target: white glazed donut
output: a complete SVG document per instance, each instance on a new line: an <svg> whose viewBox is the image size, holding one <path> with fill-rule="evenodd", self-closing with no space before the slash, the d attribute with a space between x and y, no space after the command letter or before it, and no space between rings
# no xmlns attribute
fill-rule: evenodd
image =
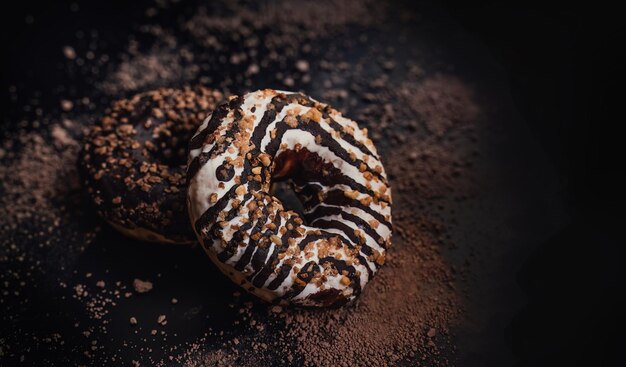
<svg viewBox="0 0 626 367"><path fill-rule="evenodd" d="M271 90L261 90L231 99L217 109L204 122L191 140L187 174L189 185L187 198L190 218L198 239L214 263L235 282L262 299L276 303L319 307L338 306L355 299L385 260L386 251L391 243L391 194L381 161L366 131L329 106L301 94ZM286 210L278 199L270 194L271 182L288 178L304 208L304 218L293 211Z"/></svg>

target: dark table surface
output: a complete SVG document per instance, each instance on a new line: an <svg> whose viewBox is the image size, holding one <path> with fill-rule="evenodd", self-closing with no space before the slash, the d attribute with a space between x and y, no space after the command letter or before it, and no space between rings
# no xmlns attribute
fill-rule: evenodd
<svg viewBox="0 0 626 367"><path fill-rule="evenodd" d="M388 56L399 64L408 59L418 60L426 75L442 72L458 77L473 87L481 104L489 109L490 128L481 133L481 156L474 174L479 193L461 204L453 204L459 224L451 231L449 240L459 245L441 250L451 263L462 263L470 251L475 258L466 287L464 319L453 331L454 356L459 365L549 364L554 361L608 363L619 344L606 326L622 318L616 310L623 306L617 280L624 277L623 249L618 244L621 236L612 195L620 185L612 171L623 170L577 154L575 146L584 135L583 143L599 148L598 155L618 153L593 141L600 135L575 128L573 122L581 96L572 76L581 66L572 61L578 43L589 41L572 26L573 18L550 9L498 8L485 3L474 7L393 1L393 12L380 29L356 28L323 41L326 49L366 33L374 44L397 50ZM125 239L84 208L77 212L76 225L99 229L87 248L69 243L66 249L53 249L39 257L46 272L20 289L21 296L3 295L0 338L4 339L0 365L34 364L43 360L52 365L97 363L78 352L89 349L91 340L80 333L86 329L98 334L102 321L93 319L83 305L70 297L73 291L59 287L59 279L68 284L124 281L127 285L135 278L152 279L155 290L120 303L106 314L107 332L100 337L99 354L115 349L119 365L165 358L162 346L186 343L202 338L208 328L235 338L251 331L233 326L240 315L232 303L250 301L260 314L266 306L246 296L232 300L237 288L212 267L199 249L148 244ZM128 47L129 35L143 46L155 42L140 31L141 24L157 24L175 31L180 19L192 16L199 5L194 2L172 2L153 17L146 16L146 9L159 7L149 1L132 2L20 3L7 14L3 32L7 64L3 69L3 141L21 126L19 122L37 120L37 108L27 108L34 98L46 116L76 118L85 113L97 115L113 100L131 94L133 90L116 93L93 89L93 85L107 79L120 62L114 57ZM97 42L98 52L110 55L112 62L95 74L87 75L66 60L61 49L70 43L81 56L89 50L90 42ZM168 338L149 338L128 327L128 314L160 314L168 309ZM98 105L93 111L63 113L58 100L74 99L87 95ZM50 348L32 336L53 333L63 334L65 346ZM255 87L284 88L271 71L254 79ZM0 266L2 273L20 271L21 264L5 257ZM301 88L315 96L325 94L324 85L315 82ZM200 82L198 75L165 82L173 86ZM21 248L36 247L37 239L11 238ZM601 105L613 105L610 89L599 89ZM368 56L357 51L341 56L349 64ZM525 34L516 28L534 21L538 28ZM232 70L222 69L210 77L215 84ZM616 70L615 61L607 63L601 78ZM228 87L233 94L252 88L234 85ZM601 31L610 41L614 34L609 26ZM579 156L589 163L584 170L576 165ZM601 178L606 186L596 186L591 176ZM357 110L359 106L338 105L341 110ZM599 122L609 119L602 111L595 115ZM381 142L383 157L390 143ZM218 338L207 337L205 343L217 342ZM180 302L170 305L173 296ZM308 55L313 66L315 55ZM46 128L28 125L27 129Z"/></svg>

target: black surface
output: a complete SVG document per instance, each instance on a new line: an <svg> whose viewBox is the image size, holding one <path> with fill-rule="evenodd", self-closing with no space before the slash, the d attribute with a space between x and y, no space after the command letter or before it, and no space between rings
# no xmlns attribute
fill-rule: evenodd
<svg viewBox="0 0 626 367"><path fill-rule="evenodd" d="M492 273L478 274L469 315L482 325L457 331L461 365L610 365L624 363L624 286L624 188L623 137L619 133L622 124L624 58L615 51L624 48L624 20L620 12L600 6L574 8L524 2L510 7L486 1L430 6L408 2L396 4L421 15L437 31L422 37L435 39L443 50L441 59L464 57L456 72L490 87L486 98L500 92L502 100L513 100L507 116L522 115L504 125L505 133L491 138L489 166L503 168L494 178L485 173L484 180L501 183L466 213L468 223L494 219L493 211L510 215L499 222L482 223L484 227L512 225L513 239L500 232L473 234L469 231L455 235L512 247L508 250L494 250L485 244L483 258ZM16 127L15 121L33 112L22 110L7 97L8 85L18 85L21 94L41 94L42 109L58 110L58 95L82 95L85 88L79 75L68 76L58 67L64 58L60 51L78 29L97 29L106 43L101 46L114 52L124 47L127 33L132 32L148 2L124 2L80 3L80 13L73 16L65 2L20 2L3 12L3 44L6 51L3 72L2 124L5 131ZM134 306L156 316L176 291L186 293L178 307L194 310L204 316L203 322L185 322L183 314L180 320L169 320L173 328L179 328L180 340L199 334L208 326L225 328L233 322L227 318L229 305L221 301L237 289L226 281L206 282L220 277L197 251L131 243L112 231L104 231L76 263L77 278L87 271L127 282L144 274L161 274L154 292ZM42 321L48 307L58 307L45 291L31 290L40 309L28 310L28 328L55 330L72 327L74 309L58 310L68 318ZM111 334L126 335L128 310L122 306L114 309L120 316L112 315ZM497 187L516 188L515 199ZM29 13L37 22L27 27L23 21ZM70 90L55 90L59 84L70 86ZM50 353L47 358L64 358Z"/></svg>
<svg viewBox="0 0 626 367"><path fill-rule="evenodd" d="M521 3L507 6L481 0L470 5L450 6L451 13L472 33L481 38L508 72L511 88L511 94L519 111L558 171L571 218L568 224L532 252L517 275L518 283L528 297L528 304L512 321L507 330L514 353L523 365L622 365L626 362L619 346L624 344L624 299L625 259L624 212L625 194L623 138L618 134L622 111L624 73L624 56L618 52L625 40L624 16L605 4L579 5Z"/></svg>

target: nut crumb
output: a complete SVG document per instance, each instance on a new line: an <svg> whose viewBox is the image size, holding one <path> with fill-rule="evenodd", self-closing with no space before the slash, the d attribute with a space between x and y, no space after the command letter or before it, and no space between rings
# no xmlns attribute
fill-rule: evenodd
<svg viewBox="0 0 626 367"><path fill-rule="evenodd" d="M153 284L149 281L144 281L136 278L133 282L133 286L136 292L139 293L144 293L148 292L153 289Z"/></svg>

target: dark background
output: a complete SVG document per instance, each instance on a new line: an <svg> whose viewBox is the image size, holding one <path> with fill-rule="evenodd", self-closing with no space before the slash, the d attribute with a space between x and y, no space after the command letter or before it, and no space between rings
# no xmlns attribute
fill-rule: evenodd
<svg viewBox="0 0 626 367"><path fill-rule="evenodd" d="M503 331L520 365L561 365L600 366L626 363L622 348L625 344L624 323L625 235L626 221L623 214L624 192L624 136L620 133L625 122L623 111L624 94L624 27L626 23L622 13L598 3L577 6L526 1L513 5L503 5L495 1L477 1L458 3L446 1L441 6L473 36L480 40L508 74L512 97L518 110L558 171L572 221L560 232L533 251L517 275L517 282L528 297L528 304ZM2 13L2 41L4 53L2 72L2 130L13 128L8 122L26 112L11 109L8 86L17 83L30 90L46 91L62 83L57 64L62 58L58 45L62 44L66 33L82 27L105 29L112 50L122 47L135 19L140 16L146 5L141 1L82 2L80 16L69 17L66 2L47 2L21 1L4 3ZM28 27L23 20L28 13L37 19L37 27ZM57 106L56 99L41 103Z"/></svg>
<svg viewBox="0 0 626 367"><path fill-rule="evenodd" d="M565 195L573 220L566 228L535 250L518 274L517 280L529 299L529 304L512 322L507 330L515 353L523 363L551 366L557 365L596 366L626 364L622 348L626 339L624 335L624 297L626 226L624 212L625 194L623 137L618 131L623 130L624 72L624 32L625 20L623 14L600 3L580 5L539 2L520 2L515 5L502 5L497 2L479 1L465 4L446 3L447 10L469 31L481 39L508 72L512 95L517 108L548 154L564 181Z"/></svg>

